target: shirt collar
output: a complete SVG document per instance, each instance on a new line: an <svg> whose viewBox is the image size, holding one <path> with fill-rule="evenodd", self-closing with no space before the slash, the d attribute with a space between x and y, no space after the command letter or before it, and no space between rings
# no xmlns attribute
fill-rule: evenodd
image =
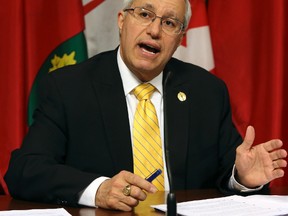
<svg viewBox="0 0 288 216"><path fill-rule="evenodd" d="M130 92L131 94L132 90L140 84L142 83L129 69L125 64L120 54L120 49L119 47L117 54L117 61L120 73L121 76L125 94L126 97ZM159 75L150 81L148 82L151 84L156 88L158 92L162 95L163 91L162 81L163 75L163 70Z"/></svg>

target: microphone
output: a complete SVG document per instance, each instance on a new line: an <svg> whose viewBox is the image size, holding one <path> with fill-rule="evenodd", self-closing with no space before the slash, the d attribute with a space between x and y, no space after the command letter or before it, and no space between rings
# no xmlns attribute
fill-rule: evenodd
<svg viewBox="0 0 288 216"><path fill-rule="evenodd" d="M164 112L164 140L165 156L167 172L168 180L170 186L170 190L167 196L166 202L167 204L167 210L166 215L169 216L175 216L177 215L177 211L176 196L174 192L174 188L172 176L171 164L170 160L169 147L168 131L168 124L167 119L168 121L167 114L167 91L166 89L167 83L173 72L169 71L168 71L166 76L164 80L163 86Z"/></svg>

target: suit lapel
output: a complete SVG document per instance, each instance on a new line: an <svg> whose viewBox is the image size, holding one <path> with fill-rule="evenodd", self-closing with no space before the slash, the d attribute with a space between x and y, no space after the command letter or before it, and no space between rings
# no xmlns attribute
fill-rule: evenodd
<svg viewBox="0 0 288 216"><path fill-rule="evenodd" d="M107 134L108 143L111 154L112 159L114 160L115 170L116 173L124 169L133 172L133 163L132 148L130 130L126 100L124 93L122 82L119 71L117 63L117 51L113 51L111 55L105 57L102 65L96 70L101 70L100 77L98 72L97 77L95 76L93 81L96 94L101 107L103 119L103 123Z"/></svg>

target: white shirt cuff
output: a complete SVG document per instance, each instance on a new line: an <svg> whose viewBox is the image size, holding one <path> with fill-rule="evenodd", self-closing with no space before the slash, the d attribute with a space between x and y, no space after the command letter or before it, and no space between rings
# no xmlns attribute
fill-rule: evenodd
<svg viewBox="0 0 288 216"><path fill-rule="evenodd" d="M242 185L236 181L235 177L236 173L236 169L235 164L233 167L232 174L229 181L229 186L228 184L229 189L237 190L241 192L253 192L261 190L263 187L263 185L260 186L256 188L250 189L252 188L248 188L243 185Z"/></svg>
<svg viewBox="0 0 288 216"><path fill-rule="evenodd" d="M80 198L79 199L78 204L92 207L96 207L95 204L95 196L97 191L99 187L105 180L110 179L107 177L100 177L96 179L88 185L84 191L80 194Z"/></svg>

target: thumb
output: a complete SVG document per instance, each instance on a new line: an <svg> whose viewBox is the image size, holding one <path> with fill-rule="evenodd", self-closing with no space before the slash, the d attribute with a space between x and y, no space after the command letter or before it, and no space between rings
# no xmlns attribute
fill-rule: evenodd
<svg viewBox="0 0 288 216"><path fill-rule="evenodd" d="M255 135L255 131L253 126L248 126L246 130L246 132L243 143L242 144L243 148L247 150L249 150L253 144L254 143Z"/></svg>

